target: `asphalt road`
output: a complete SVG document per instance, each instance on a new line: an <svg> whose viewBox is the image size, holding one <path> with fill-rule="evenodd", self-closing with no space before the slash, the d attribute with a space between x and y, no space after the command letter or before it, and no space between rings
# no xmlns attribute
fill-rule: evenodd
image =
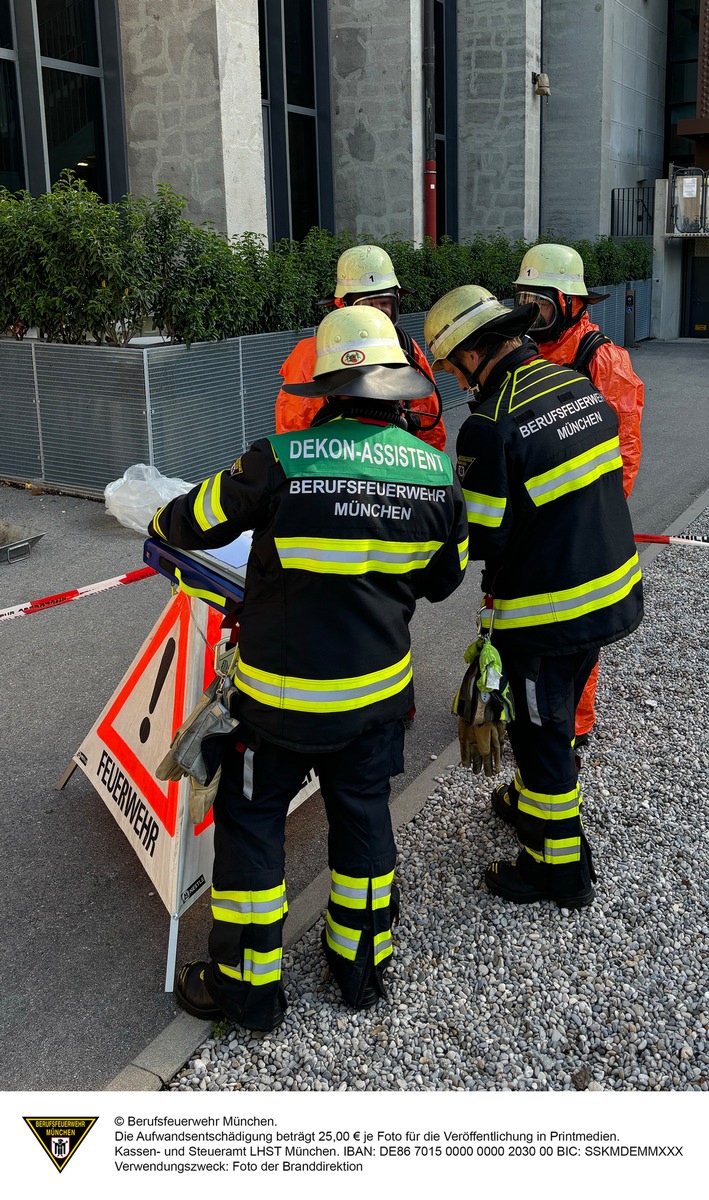
<svg viewBox="0 0 709 1200"><path fill-rule="evenodd" d="M0 625L0 777L3 781L1 864L5 901L1 936L5 976L0 1021L4 1088L10 1090L99 1090L171 1021L178 1009L171 995L163 993L168 915L110 814L79 770L60 793L54 787L168 599L168 583L155 578ZM630 504L636 532L661 533L709 487L709 342L643 343L633 354L634 366L646 383L643 461ZM0 486L0 518L21 526L26 534L46 533L27 561L0 565L0 608L114 576L142 565L142 538L118 525L97 502ZM418 716L407 742L407 772L393 783L399 793L456 734L449 704L463 670L462 652L472 638L480 571L472 564L462 588L442 605L420 604L412 624ZM314 796L289 819L287 843L289 894L296 896L325 864L324 820L319 796ZM204 954L209 921L208 902L204 897L181 920L178 960ZM468 413L464 406L447 412L448 446L454 456L455 434Z"/></svg>

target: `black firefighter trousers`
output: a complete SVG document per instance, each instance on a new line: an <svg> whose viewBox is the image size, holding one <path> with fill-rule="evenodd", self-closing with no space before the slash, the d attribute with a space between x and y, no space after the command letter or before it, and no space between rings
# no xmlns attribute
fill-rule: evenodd
<svg viewBox="0 0 709 1200"><path fill-rule="evenodd" d="M328 864L331 869L331 886L324 937L327 959L346 1003L358 1007L367 988L373 986L383 995L382 972L392 954L391 926L398 907L391 896L396 854L389 809L390 777L403 771L404 721L397 721L369 730L341 749L331 752L301 753L261 740L253 750L240 740L230 746L223 761L221 781L214 807L215 834L212 897L213 925L209 940L210 963L204 978L212 998L230 1019L250 1029L270 1030L280 1017L282 933L287 910L284 843L287 808L313 768L317 771L328 822Z"/></svg>
<svg viewBox="0 0 709 1200"><path fill-rule="evenodd" d="M548 656L529 661L517 660L514 655L504 655L504 663L515 700L515 718L509 727L509 736L518 767L514 782L518 811L516 830L524 853L518 862L522 875L526 866L529 879L547 888L551 897L570 895L587 886L588 856L582 835L581 802L577 764L574 748L576 707L588 677L598 658L598 649L566 655Z"/></svg>

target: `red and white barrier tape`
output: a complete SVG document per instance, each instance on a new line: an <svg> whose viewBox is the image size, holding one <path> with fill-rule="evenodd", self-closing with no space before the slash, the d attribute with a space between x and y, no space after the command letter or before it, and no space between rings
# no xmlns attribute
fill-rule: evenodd
<svg viewBox="0 0 709 1200"><path fill-rule="evenodd" d="M0 621L8 620L16 617L50 609L88 595L100 593L120 585L136 582L156 574L154 568L144 567L121 576L40 599L26 602L0 611ZM709 537L690 537L678 535L650 535L634 534L635 542L646 543L675 544L696 546L709 549Z"/></svg>
<svg viewBox="0 0 709 1200"><path fill-rule="evenodd" d="M650 535L634 534L635 542L646 543L676 544L702 547L709 550L709 537L704 536L692 537L681 535Z"/></svg>
<svg viewBox="0 0 709 1200"><path fill-rule="evenodd" d="M149 577L156 574L155 570L150 567L145 567L117 577L47 597L22 603L0 611L0 621L8 620L18 616L25 615L54 608L84 596L100 593L120 585L132 583Z"/></svg>

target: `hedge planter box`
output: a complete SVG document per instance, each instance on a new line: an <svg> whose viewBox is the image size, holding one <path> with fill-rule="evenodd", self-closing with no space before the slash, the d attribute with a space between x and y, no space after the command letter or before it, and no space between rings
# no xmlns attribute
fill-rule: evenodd
<svg viewBox="0 0 709 1200"><path fill-rule="evenodd" d="M28 339L20 342L0 337L0 477L14 481L43 483L49 486L98 496L133 463L154 464L163 474L196 482L225 466L257 438L274 432L274 403L281 383L279 367L300 338L315 332L311 329L266 334L193 345L132 346L120 349L88 345L71 346ZM593 308L592 317L613 340L623 344L625 287L613 287L608 301ZM650 280L636 283L636 338L649 337ZM442 373L438 380L445 408L461 402L456 379ZM402 317L401 325L422 345L423 312Z"/></svg>

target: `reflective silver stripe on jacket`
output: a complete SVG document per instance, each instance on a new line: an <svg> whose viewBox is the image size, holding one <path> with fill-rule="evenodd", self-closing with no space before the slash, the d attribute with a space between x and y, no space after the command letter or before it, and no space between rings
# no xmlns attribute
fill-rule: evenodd
<svg viewBox="0 0 709 1200"><path fill-rule="evenodd" d="M408 654L397 672L383 676L378 671L379 678L366 684L333 688L324 687L315 689L305 687L285 686L265 681L245 671L240 661L233 678L237 687L241 681L252 692L258 692L266 696L300 702L311 702L325 705L330 702L358 699L377 695L384 691L406 682L411 674L410 656Z"/></svg>

